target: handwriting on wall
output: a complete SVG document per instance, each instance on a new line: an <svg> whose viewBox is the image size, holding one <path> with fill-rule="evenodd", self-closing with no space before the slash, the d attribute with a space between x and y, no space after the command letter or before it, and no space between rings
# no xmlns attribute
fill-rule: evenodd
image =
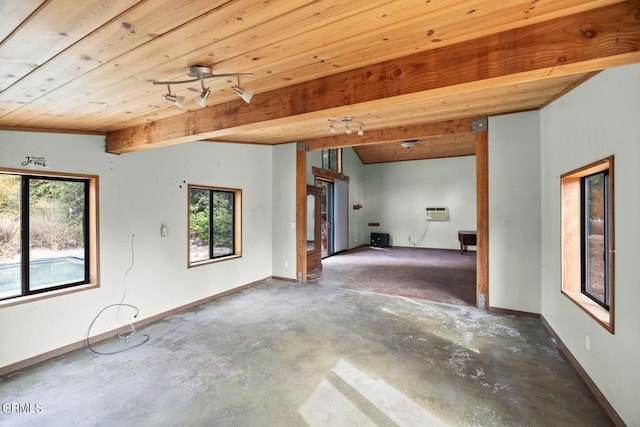
<svg viewBox="0 0 640 427"><path fill-rule="evenodd" d="M20 164L23 166L27 166L29 165L46 167L46 161L45 157L31 156L26 156L25 160Z"/></svg>

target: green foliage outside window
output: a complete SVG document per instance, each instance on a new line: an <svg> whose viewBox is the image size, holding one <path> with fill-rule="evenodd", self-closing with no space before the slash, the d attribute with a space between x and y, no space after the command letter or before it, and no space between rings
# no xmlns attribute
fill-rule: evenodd
<svg viewBox="0 0 640 427"><path fill-rule="evenodd" d="M322 150L322 169L329 169L338 172L342 172L341 157L341 149L328 149Z"/></svg>
<svg viewBox="0 0 640 427"><path fill-rule="evenodd" d="M588 214L590 219L601 219L605 218L604 187L605 176L604 173L598 173L588 177L588 182L590 195L589 200L589 210Z"/></svg>
<svg viewBox="0 0 640 427"><path fill-rule="evenodd" d="M191 238L199 245L206 246L210 245L211 235L213 238L213 246L219 254L224 255L233 253L233 242L234 232L233 228L234 212L234 193L229 191L223 191L195 188L191 190L190 217ZM218 254L214 253L214 257Z"/></svg>
<svg viewBox="0 0 640 427"><path fill-rule="evenodd" d="M196 240L205 244L209 244L209 190L199 189L193 189L191 193L190 216L190 224L192 236Z"/></svg>
<svg viewBox="0 0 640 427"><path fill-rule="evenodd" d="M10 258L20 252L20 177L12 175L0 174L0 259Z"/></svg>
<svg viewBox="0 0 640 427"><path fill-rule="evenodd" d="M85 190L84 183L75 181L31 178L29 182L30 236L30 244L34 247L45 247L52 250L72 249L83 245L84 239L84 222ZM20 207L22 179L19 175L0 174L0 258L9 258L16 255L20 250L21 212Z"/></svg>
<svg viewBox="0 0 640 427"><path fill-rule="evenodd" d="M214 213L213 216L213 225L214 243L216 247L229 248L232 250L233 246L233 193L223 192L225 193L215 192L213 198Z"/></svg>

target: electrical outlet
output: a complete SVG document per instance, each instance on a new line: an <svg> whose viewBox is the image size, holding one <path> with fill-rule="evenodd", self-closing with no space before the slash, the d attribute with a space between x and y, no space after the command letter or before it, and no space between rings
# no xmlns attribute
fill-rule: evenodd
<svg viewBox="0 0 640 427"><path fill-rule="evenodd" d="M590 337L587 335L585 335L585 347L588 352L590 349Z"/></svg>
<svg viewBox="0 0 640 427"><path fill-rule="evenodd" d="M288 268L289 264L288 261L284 261L284 267L287 268Z"/></svg>

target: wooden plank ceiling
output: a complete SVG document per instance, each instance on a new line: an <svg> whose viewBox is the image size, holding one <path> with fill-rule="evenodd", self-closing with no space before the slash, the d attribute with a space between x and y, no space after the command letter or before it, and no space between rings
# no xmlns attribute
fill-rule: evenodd
<svg viewBox="0 0 640 427"><path fill-rule="evenodd" d="M194 0L186 2L171 0L0 0L0 129L41 130L106 134L109 152L123 153L198 140L267 144L305 141L309 149L353 146L364 163L466 155L475 153L470 123L475 118L540 108L603 69L640 61L640 0L350 0L296 0L266 1L244 0ZM175 94L188 98L183 110L163 100L168 88L151 82L186 79L186 68L197 63L211 67L214 73L253 73L253 78L243 78L240 85L256 94L248 105L232 92L236 78L207 79L204 84L212 90L207 107L201 108L191 101L202 90L200 83L170 86ZM340 122L346 116L363 124L364 135L357 135L358 124L351 135L329 132L329 118ZM410 139L419 141L413 149L402 149L399 142Z"/></svg>

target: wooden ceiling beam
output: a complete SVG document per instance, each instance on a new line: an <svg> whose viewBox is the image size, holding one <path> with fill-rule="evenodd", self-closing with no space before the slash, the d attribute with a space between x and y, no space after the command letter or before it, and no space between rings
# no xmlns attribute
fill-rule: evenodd
<svg viewBox="0 0 640 427"><path fill-rule="evenodd" d="M401 141L409 139L417 139L456 134L471 134L472 118L467 119L463 119L429 123L385 129L367 130L362 137L356 137L353 135L340 134L322 138L308 139L304 141L307 151L358 146L374 145L386 142L392 142Z"/></svg>
<svg viewBox="0 0 640 427"><path fill-rule="evenodd" d="M391 103L402 102L403 95L447 89L453 92L471 87L477 88L528 81L534 78L545 78L600 70L604 68L631 63L640 62L640 0L630 0L626 2L484 37L471 41L420 53L256 95L251 105L246 105L240 100L228 102L107 134L107 152L122 153L207 138L219 138L232 129L304 114L386 99Z"/></svg>

